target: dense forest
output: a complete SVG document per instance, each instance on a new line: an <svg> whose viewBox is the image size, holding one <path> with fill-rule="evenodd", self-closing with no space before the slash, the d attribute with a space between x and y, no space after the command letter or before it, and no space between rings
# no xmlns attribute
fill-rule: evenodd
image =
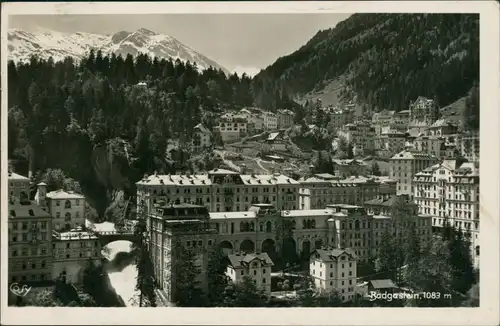
<svg viewBox="0 0 500 326"><path fill-rule="evenodd" d="M134 191L134 184L145 173L151 173L155 170L166 173L195 168L205 169L210 160L210 152L193 162L189 146L194 126L202 121L210 129L218 112L254 104L251 79L246 76L226 75L221 71L210 69L199 72L195 64L161 60L143 55L135 57L103 56L101 52L92 52L78 64L68 57L64 62L44 61L34 57L27 63L8 63L9 141L9 158L30 159L30 167L33 172L43 171L49 168L59 168L68 176L78 181L84 193L89 196L92 204L101 216L113 196L109 191L118 189Z"/></svg>
<svg viewBox="0 0 500 326"><path fill-rule="evenodd" d="M288 94L300 96L314 90L321 90L327 82L340 77L345 80L343 96L349 101L356 95L359 102L366 104L376 111L387 109L399 111L408 108L408 104L419 96L437 99L440 106L445 106L467 95L474 83L479 81L479 15L475 14L355 14L330 29L319 31L309 42L293 53L279 59L256 76L252 82L264 85L278 83Z"/></svg>

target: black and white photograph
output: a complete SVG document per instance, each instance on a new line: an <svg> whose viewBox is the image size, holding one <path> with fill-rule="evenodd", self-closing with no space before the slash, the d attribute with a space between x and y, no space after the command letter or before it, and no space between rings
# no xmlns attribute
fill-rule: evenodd
<svg viewBox="0 0 500 326"><path fill-rule="evenodd" d="M398 308L400 324L418 321L418 308L452 308L448 322L455 324L454 311L468 317L464 325L480 315L485 325L498 323L498 182L498 62L482 62L486 45L498 45L498 25L486 42L483 21L486 12L497 11L490 20L498 24L498 2L478 2L477 11L452 8L447 12L428 12L423 2L415 13L387 9L375 0L364 13L362 5L336 11L333 2L316 3L316 9L293 12L255 4L259 11L246 13L244 9L227 12L238 3L212 3L185 3L184 11L156 3L160 11L141 12L140 2L102 4L92 9L92 3L63 3L11 3L3 6L2 41L2 223L2 310L9 311L9 325L36 306L62 312L68 317L87 311L60 308L171 308L166 310L148 310L148 315L181 314L176 308L218 308L212 314L237 308L258 308L286 323L287 314L301 308L337 308L324 316L342 313L343 318L329 323L375 323L358 315L378 311L380 323L389 310L368 308ZM141 324L141 319L124 318L130 309L113 310L114 322ZM234 325L257 317L240 309L239 318L224 321ZM33 322L72 324L70 320L38 320L33 314ZM307 310L310 317L287 321L293 324L322 313ZM490 49L488 58L498 60L498 48ZM134 309L139 318L151 318Z"/></svg>

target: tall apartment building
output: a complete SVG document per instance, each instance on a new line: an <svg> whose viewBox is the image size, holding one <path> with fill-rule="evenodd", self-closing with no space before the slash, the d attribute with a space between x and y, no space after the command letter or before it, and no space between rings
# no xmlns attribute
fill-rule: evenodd
<svg viewBox="0 0 500 326"><path fill-rule="evenodd" d="M446 160L441 163L433 165L416 174L413 180L413 194L415 201L419 208L420 213L432 216L432 224L434 228L441 228L446 219L453 226L471 234L471 251L476 262L478 262L479 250L479 230L480 224L479 215L480 211L479 204L479 168L477 163L471 162L464 162L457 160Z"/></svg>
<svg viewBox="0 0 500 326"><path fill-rule="evenodd" d="M478 133L474 133L468 132L470 133L465 133L460 135L457 140L457 148L462 156L468 160L473 161L479 161L480 155L480 139Z"/></svg>
<svg viewBox="0 0 500 326"><path fill-rule="evenodd" d="M217 240L217 236L214 231L209 225L209 214L207 208L199 205L183 204L177 205L173 204L163 206L157 205L151 210L146 221L148 233L148 243L158 288L164 291L168 300L175 300L177 295L177 288L176 283L180 274L183 265L178 263L180 259L184 259L181 247L193 251L197 257L195 262L201 269L198 279L201 288L206 290L207 286L207 279L208 249L212 248L215 244Z"/></svg>
<svg viewBox="0 0 500 326"><path fill-rule="evenodd" d="M227 117L225 118L221 118L218 125L214 127L214 133L219 134L221 138L224 143L229 143L237 141L246 135L248 131L247 128L248 123L246 119L241 118L237 117Z"/></svg>
<svg viewBox="0 0 500 326"><path fill-rule="evenodd" d="M202 124L200 123L195 126L193 132L193 141L192 139L193 151L198 152L211 147L213 143L212 140L212 132Z"/></svg>
<svg viewBox="0 0 500 326"><path fill-rule="evenodd" d="M419 172L432 165L436 164L439 160L436 156L414 151L403 151L393 156L390 160L390 178L397 181L397 194L413 195L412 188L413 177Z"/></svg>
<svg viewBox="0 0 500 326"><path fill-rule="evenodd" d="M422 96L419 96L415 102L411 103L409 107L410 115L410 125L417 126L423 124L430 126L439 118L439 108L434 100L429 99Z"/></svg>
<svg viewBox="0 0 500 326"><path fill-rule="evenodd" d="M63 231L68 231L77 227L81 227L85 226L86 206L86 201L83 195L73 192L61 190L52 191L47 193L47 186L44 182L37 184L38 188L35 198L35 201L53 217L53 229L58 232Z"/></svg>
<svg viewBox="0 0 500 326"><path fill-rule="evenodd" d="M262 115L264 122L264 128L266 131L270 131L277 130L278 128L278 118L275 113L270 112L266 111L262 113Z"/></svg>
<svg viewBox="0 0 500 326"><path fill-rule="evenodd" d="M391 157L395 154L405 150L406 146L407 138L407 133L394 130L389 130L381 133L379 144L380 142L380 147L378 150L380 156L385 157Z"/></svg>
<svg viewBox="0 0 500 326"><path fill-rule="evenodd" d="M323 249L318 249L311 255L309 268L310 274L313 278L316 288L321 291L336 291L341 297L343 301L354 299L357 282L357 255L350 249L325 248Z"/></svg>
<svg viewBox="0 0 500 326"><path fill-rule="evenodd" d="M281 209L297 209L299 202L298 190L300 186L299 182L279 173L267 175L247 174L242 174L232 171L221 169L213 169L206 174L190 175L161 175L155 174L145 178L137 183L138 193L137 191L138 206L144 204L148 207L161 200L167 203L191 203L205 206L212 212L247 211L253 203L270 203Z"/></svg>
<svg viewBox="0 0 500 326"><path fill-rule="evenodd" d="M372 125L374 129L375 134L377 135L381 135L383 131L387 130L394 123L394 119L395 111L392 111L384 110L380 112L378 112L373 114L372 119Z"/></svg>
<svg viewBox="0 0 500 326"><path fill-rule="evenodd" d="M355 113L353 109L349 108L339 109L341 108L332 108L327 112L329 116L330 120L330 122L335 130L340 130L346 125L354 122L355 118Z"/></svg>
<svg viewBox="0 0 500 326"><path fill-rule="evenodd" d="M278 118L277 124L279 129L284 129L288 128L292 126L294 121L294 113L290 110L286 109L282 109L277 111L277 120Z"/></svg>
<svg viewBox="0 0 500 326"><path fill-rule="evenodd" d="M28 201L24 201L20 202L10 201L8 209L8 276L9 282L20 282L24 283L37 282L51 280L52 264L53 260L52 253L52 219L50 215L39 206Z"/></svg>
<svg viewBox="0 0 500 326"><path fill-rule="evenodd" d="M360 121L355 123L345 125L342 130L338 131L338 136L346 139L348 143L362 147L364 151L369 151L374 149L374 145L375 129L367 122Z"/></svg>

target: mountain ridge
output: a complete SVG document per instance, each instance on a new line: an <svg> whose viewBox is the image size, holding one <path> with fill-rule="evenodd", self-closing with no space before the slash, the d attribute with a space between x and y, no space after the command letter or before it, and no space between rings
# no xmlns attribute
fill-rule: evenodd
<svg viewBox="0 0 500 326"><path fill-rule="evenodd" d="M280 58L256 75L253 82L266 93L262 97L262 105L266 106L273 91L287 92L290 98L305 100L321 97L323 89L330 87L331 81L343 80L342 89L332 96L332 101L347 102L355 98L375 111L384 109L399 110L407 109L410 102L421 96L437 99L440 106L446 106L465 96L479 79L479 16L475 14L354 14L332 28L318 31L312 38L294 52Z"/></svg>
<svg viewBox="0 0 500 326"><path fill-rule="evenodd" d="M189 61L196 64L200 70L205 70L211 66L217 69L221 69L225 74L229 75L230 71L221 65L169 35L157 33L145 28L141 28L134 32L124 31L119 31L111 35L105 35L80 32L70 33L41 28L34 32L30 32L17 28L8 30L8 59L17 62L27 61L32 55L36 55L42 59L47 59L51 57L56 61L61 61L69 56L77 60L81 59L91 50L100 50L105 54L113 54L125 56L129 54L135 56L141 52L152 57L177 59L183 62Z"/></svg>

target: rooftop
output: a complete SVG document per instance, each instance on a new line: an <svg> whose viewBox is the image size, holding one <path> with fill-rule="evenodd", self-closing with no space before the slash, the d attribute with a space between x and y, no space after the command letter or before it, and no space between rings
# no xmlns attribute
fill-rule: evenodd
<svg viewBox="0 0 500 326"><path fill-rule="evenodd" d="M244 184L249 185L258 185L262 184L275 185L282 184L280 185L287 184L299 184L299 182L285 175L278 173L270 174L264 175L265 174L256 175L258 174L245 175L241 175L241 178Z"/></svg>
<svg viewBox="0 0 500 326"><path fill-rule="evenodd" d="M8 174L8 180L22 180L29 181L29 178L21 175L14 172L9 171Z"/></svg>
<svg viewBox="0 0 500 326"><path fill-rule="evenodd" d="M282 217L283 216L295 217L314 216L326 216L333 215L334 211L331 209L312 209L310 210L286 210L281 212Z"/></svg>
<svg viewBox="0 0 500 326"><path fill-rule="evenodd" d="M49 218L52 216L45 211L39 206L33 203L26 204L14 203L9 203L8 207L9 213L9 218Z"/></svg>
<svg viewBox="0 0 500 326"><path fill-rule="evenodd" d="M239 212L211 212L209 213L210 217L210 219L241 219L256 218L256 213L251 211L241 211Z"/></svg>
<svg viewBox="0 0 500 326"><path fill-rule="evenodd" d="M384 279L380 280L373 280L369 281L369 282L373 288L378 289L397 288L397 287L392 280L388 279Z"/></svg>
<svg viewBox="0 0 500 326"><path fill-rule="evenodd" d="M143 179L136 184L140 185L194 185L196 186L211 185L212 183L208 175L204 174L199 174L195 175L152 175L147 177Z"/></svg>
<svg viewBox="0 0 500 326"><path fill-rule="evenodd" d="M437 161L438 160L436 156L425 153L414 151L403 151L393 156L391 159L392 160L407 159L405 160L412 159L423 159L432 160L432 159Z"/></svg>
<svg viewBox="0 0 500 326"><path fill-rule="evenodd" d="M70 231L64 232L59 233L54 231L53 234L53 238L57 240L63 241L72 240L93 240L98 239L98 236L93 233L85 231L81 231L83 230L77 228Z"/></svg>
<svg viewBox="0 0 500 326"><path fill-rule="evenodd" d="M47 193L46 197L52 199L85 199L85 196L82 195L72 191L65 191L61 189L58 190L50 192Z"/></svg>
<svg viewBox="0 0 500 326"><path fill-rule="evenodd" d="M267 266L273 266L274 264L270 257L269 257L267 253L251 253L247 254L241 253L243 254L229 254L228 257L230 264L233 268L240 268L248 266L252 262L256 260L262 263Z"/></svg>
<svg viewBox="0 0 500 326"><path fill-rule="evenodd" d="M323 261L329 262L330 261L337 261L340 256L344 254L353 259L357 259L357 256L352 249L348 248L344 249L339 249L335 248L331 249L324 248L326 249L316 249L314 253L311 255L315 255L315 256Z"/></svg>

